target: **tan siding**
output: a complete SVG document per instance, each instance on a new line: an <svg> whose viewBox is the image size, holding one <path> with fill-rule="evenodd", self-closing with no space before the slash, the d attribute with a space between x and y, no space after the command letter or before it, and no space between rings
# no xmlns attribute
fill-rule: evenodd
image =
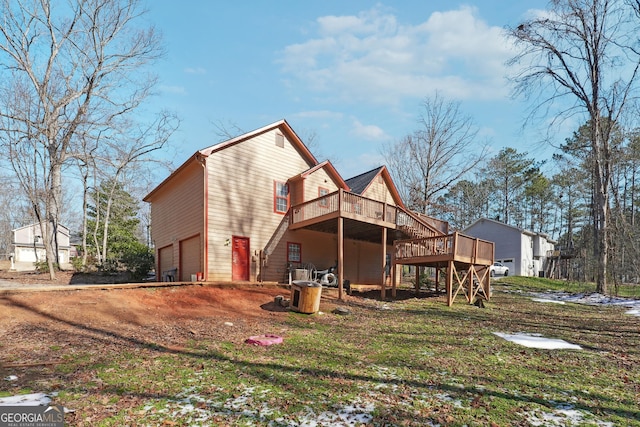
<svg viewBox="0 0 640 427"><path fill-rule="evenodd" d="M306 264L310 263L314 264L317 269L325 269L334 265L337 258L337 245L335 236L327 233L323 233L306 230L296 230L294 231L287 231L274 251L269 257L267 268L263 270L263 276L265 281L275 281L282 282L286 280L287 254L287 246L288 242L301 244L302 248L302 263Z"/></svg>
<svg viewBox="0 0 640 427"><path fill-rule="evenodd" d="M179 276L181 281L188 281L192 280L191 275L195 275L197 273L202 271L201 265L202 265L201 261L202 255L200 234L183 240L180 243L180 267Z"/></svg>
<svg viewBox="0 0 640 427"><path fill-rule="evenodd" d="M163 280L162 276L163 272L171 269L177 266L173 261L173 246L169 246L158 249L158 267L157 276L159 280Z"/></svg>
<svg viewBox="0 0 640 427"><path fill-rule="evenodd" d="M170 181L165 184L153 197L151 208L152 238L156 248L172 247L172 253L173 267L178 267L179 253L180 248L179 241L187 237L203 233L204 229L203 211L204 193L203 168L198 162L193 161L182 170ZM162 266L163 271L172 267Z"/></svg>
<svg viewBox="0 0 640 427"><path fill-rule="evenodd" d="M357 261L358 277L354 283L373 284L380 284L382 280L383 265L381 245L365 242L359 242L360 247L359 256ZM389 245L387 248L387 253L391 253L393 248Z"/></svg>
<svg viewBox="0 0 640 427"><path fill-rule="evenodd" d="M382 258L382 246L369 242L351 241L345 241L345 261L346 265L345 274L345 279L349 280L353 283L366 284L380 284L382 280L383 263ZM392 247L387 245L387 253L391 253Z"/></svg>
<svg viewBox="0 0 640 427"><path fill-rule="evenodd" d="M361 196L395 205L393 198L386 183L381 176L377 176L371 184Z"/></svg>
<svg viewBox="0 0 640 427"><path fill-rule="evenodd" d="M338 190L338 187L324 169L320 169L310 174L304 181L304 188L305 201L311 200L319 197L319 189L320 187L328 189L330 194Z"/></svg>
<svg viewBox="0 0 640 427"><path fill-rule="evenodd" d="M301 203L305 201L305 197L304 194L305 190L304 185L304 180L299 178L289 182L290 200L290 205L293 206Z"/></svg>
<svg viewBox="0 0 640 427"><path fill-rule="evenodd" d="M285 136L284 148L277 147L275 143L275 129L212 154L207 160L209 191L209 247L208 262L209 280L231 280L231 246L226 243L234 235L250 237L251 246L250 250L253 255L265 246L282 219L282 214L274 213L274 180L287 182L289 178L305 171L312 165L306 162L297 150ZM256 279L257 265L252 256L251 267L251 281Z"/></svg>
<svg viewBox="0 0 640 427"><path fill-rule="evenodd" d="M268 267L263 270L263 277L265 281L276 281L281 282L286 281L286 246L288 242L300 243L302 247L302 264L313 263L317 269L325 269L333 265L337 259L337 240L335 235L307 230L287 231L268 261ZM344 261L345 267L344 278L354 283L367 284L380 284L382 280L383 263L381 246L373 243L350 240L346 239L344 243ZM393 247L387 246L387 253L391 253Z"/></svg>

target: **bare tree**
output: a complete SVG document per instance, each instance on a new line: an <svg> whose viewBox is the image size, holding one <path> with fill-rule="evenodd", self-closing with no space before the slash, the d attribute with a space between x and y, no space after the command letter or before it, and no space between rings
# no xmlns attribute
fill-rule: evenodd
<svg viewBox="0 0 640 427"><path fill-rule="evenodd" d="M537 107L533 111L556 111L559 118L583 113L589 122L590 146L594 168L594 230L596 234L596 257L598 261L597 279L597 292L607 292L608 224L612 152L610 144L612 126L603 125L606 121L617 122L635 88L640 60L637 13L640 4L624 0L552 0L548 11L542 16L528 20L509 30L510 36L521 50L509 63L521 67L514 78L516 93L535 100Z"/></svg>
<svg viewBox="0 0 640 427"><path fill-rule="evenodd" d="M419 118L420 128L396 143L392 143L383 147L382 152L399 188L403 200L412 209L428 214L436 202L438 195L445 192L486 158L486 147L477 145L476 137L478 130L471 118L462 113L459 102L447 101L437 94L432 98L427 98L422 105L422 112Z"/></svg>
<svg viewBox="0 0 640 427"><path fill-rule="evenodd" d="M118 127L112 128L111 134L103 136L104 141L100 144L99 151L92 156L91 161L95 168L93 184L94 191L103 200L93 200L96 205L102 204L106 206L104 213L105 217L96 221L96 227L100 225L102 229L100 234L97 229L93 230L94 243L96 248L102 248L96 253L98 263L102 263L106 260L111 208L114 201L114 195L118 187L129 181L135 181L136 175L139 171L138 166L142 163L147 163L154 160L148 158L150 154L164 147L167 142L179 125L179 121L176 116L168 112L162 112L153 123L143 129L130 129L131 123L120 123ZM100 193L101 183L109 183L106 193ZM102 242L96 241L99 233L102 237ZM85 233L83 240L87 238Z"/></svg>
<svg viewBox="0 0 640 427"><path fill-rule="evenodd" d="M160 40L152 28L136 29L136 20L143 13L137 0L70 0L65 6L57 3L53 8L51 0L0 0L0 131L0 143L9 149L9 160L33 206L46 234L45 245L51 278L55 277L54 263L57 256L55 237L61 209L62 170L79 138L78 134L87 124L109 126L113 118L132 113L147 97L156 80L142 71L144 66L161 55Z"/></svg>

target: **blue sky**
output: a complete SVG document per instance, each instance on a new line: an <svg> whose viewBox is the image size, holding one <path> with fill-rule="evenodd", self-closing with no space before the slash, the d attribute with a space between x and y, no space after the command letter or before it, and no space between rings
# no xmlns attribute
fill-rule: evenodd
<svg viewBox="0 0 640 427"><path fill-rule="evenodd" d="M156 67L160 80L154 106L173 109L183 121L172 142L177 151L176 167L197 150L220 142L215 123L250 131L285 118L304 140L310 135L316 135L312 149L320 161L329 158L345 179L384 164L380 149L383 144L399 140L417 129L421 102L437 92L446 99L460 101L462 111L472 117L480 129L478 144L488 142L495 153L507 145L536 158L545 158L550 152L539 143L542 134L534 128L522 128L527 106L523 101L511 99L505 62L514 54L502 31L506 25L516 25L536 9L545 8L546 0L478 0L470 2L413 0L374 2L355 0L226 2L185 0L179 1L149 1L147 19L163 33L167 56Z"/></svg>

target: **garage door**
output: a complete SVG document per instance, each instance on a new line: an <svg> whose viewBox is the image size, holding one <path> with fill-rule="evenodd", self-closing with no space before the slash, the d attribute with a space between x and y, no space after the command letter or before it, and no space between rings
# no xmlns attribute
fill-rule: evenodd
<svg viewBox="0 0 640 427"><path fill-rule="evenodd" d="M179 275L181 281L190 281L192 276L199 272L202 272L201 263L200 234L188 239L182 240L180 243L180 264Z"/></svg>
<svg viewBox="0 0 640 427"><path fill-rule="evenodd" d="M159 277L159 280L162 280L162 272L176 267L173 261L173 246L171 245L159 249L159 259L157 276Z"/></svg>

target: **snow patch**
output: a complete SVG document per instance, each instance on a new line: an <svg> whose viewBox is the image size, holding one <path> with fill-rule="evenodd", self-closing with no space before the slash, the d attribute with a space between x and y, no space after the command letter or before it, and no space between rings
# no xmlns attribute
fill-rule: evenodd
<svg viewBox="0 0 640 427"><path fill-rule="evenodd" d="M599 305L609 305L620 306L630 308L625 314L640 317L640 300L631 298L613 297L597 293L581 293L575 294L564 292L549 291L541 293L527 293L533 296L532 300L537 302L565 304L567 302L596 306Z"/></svg>
<svg viewBox="0 0 640 427"><path fill-rule="evenodd" d="M574 409L574 406L569 404L561 404L557 406L553 412L534 411L527 414L527 420L531 426L568 426L581 425L587 422L585 415L591 416L593 414ZM594 420L589 420L591 425L595 425L599 427L614 427L613 423Z"/></svg>
<svg viewBox="0 0 640 427"><path fill-rule="evenodd" d="M536 334L527 334L523 333L517 334L509 334L497 332L494 332L495 335L504 339L529 348L550 349L576 349L578 350L583 349L578 345L569 343L563 340L546 338Z"/></svg>
<svg viewBox="0 0 640 427"><path fill-rule="evenodd" d="M566 304L565 301L551 299L541 298L532 298L532 300L536 302L547 303L554 303L563 305Z"/></svg>
<svg viewBox="0 0 640 427"><path fill-rule="evenodd" d="M32 393L30 394L19 395L4 397L0 398L0 405L7 406L46 406L51 402L51 398L47 394L43 393Z"/></svg>

